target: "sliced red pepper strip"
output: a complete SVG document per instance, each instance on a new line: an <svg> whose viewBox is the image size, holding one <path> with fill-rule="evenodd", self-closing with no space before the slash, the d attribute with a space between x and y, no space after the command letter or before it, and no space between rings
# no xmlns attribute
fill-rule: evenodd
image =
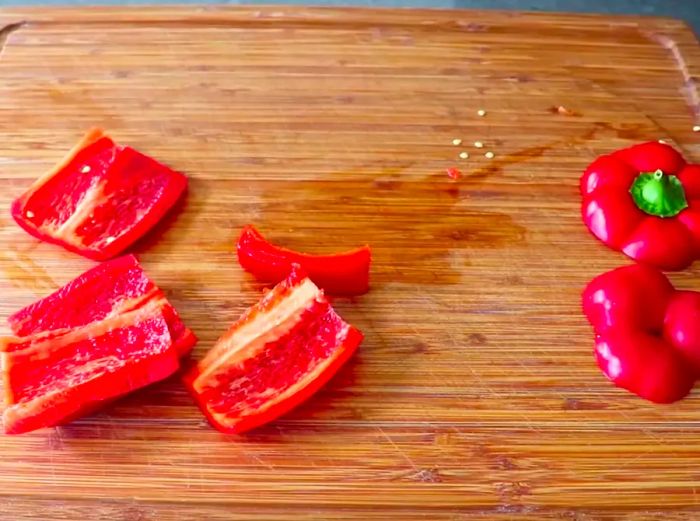
<svg viewBox="0 0 700 521"><path fill-rule="evenodd" d="M167 300L163 292L150 280L133 255L127 255L98 265L84 273L53 293L16 312L7 319L14 334L21 337L43 332L68 330L112 317L156 302L167 322L176 349L183 355L189 353L197 340L194 334L186 327L173 307Z"/></svg>
<svg viewBox="0 0 700 521"><path fill-rule="evenodd" d="M12 203L11 213L16 222L29 233L42 240L56 244L94 260L105 260L120 254L153 227L175 203L186 189L188 178L127 146L116 145L102 130L94 129L89 132L54 169L34 182L26 192Z"/></svg>
<svg viewBox="0 0 700 521"><path fill-rule="evenodd" d="M668 145L656 142L650 142L633 146L596 159L587 169L581 178L582 208L583 220L591 232L604 243L638 261L661 269L680 270L687 267L700 256L700 231L695 217L687 215L700 206L700 166L688 165L678 152Z"/></svg>
<svg viewBox="0 0 700 521"><path fill-rule="evenodd" d="M180 367L178 354L173 347L167 324L156 305L149 306L74 329L61 332L50 331L22 338L0 338L4 373L5 407L3 414L4 431L9 434L18 434L63 423L95 409L117 397L171 375Z"/></svg>
<svg viewBox="0 0 700 521"><path fill-rule="evenodd" d="M350 251L327 255L313 255L301 253L277 246L266 240L252 225L247 225L242 231L237 244L237 253L240 265L259 280L272 283L277 283L285 279L289 273L293 264L299 264L313 282L332 295L359 295L367 292L369 288L369 274L371 259L370 247L366 246Z"/></svg>
<svg viewBox="0 0 700 521"><path fill-rule="evenodd" d="M326 383L352 355L362 340L362 334L356 329L344 322L334 311L319 288L299 271L294 271L290 276L265 295L262 300L252 307L220 339L207 355L185 375L184 380L205 415L216 429L229 433L242 433L273 420L289 411L304 401Z"/></svg>
<svg viewBox="0 0 700 521"><path fill-rule="evenodd" d="M700 372L700 293L675 290L665 275L657 269L641 265L633 265L610 271L593 279L583 292L583 309L596 334L595 352L598 365L607 377L617 385L653 402L668 403L681 399L688 394Z"/></svg>

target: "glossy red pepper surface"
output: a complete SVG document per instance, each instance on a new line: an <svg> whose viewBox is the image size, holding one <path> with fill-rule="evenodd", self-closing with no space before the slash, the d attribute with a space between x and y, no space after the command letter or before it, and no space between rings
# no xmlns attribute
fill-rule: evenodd
<svg viewBox="0 0 700 521"><path fill-rule="evenodd" d="M581 190L583 198L582 212L583 220L592 233L605 244L640 262L666 270L682 270L700 257L700 165L688 164L678 152L669 145L656 142L649 142L630 147L598 158L588 167L581 179Z"/></svg>
<svg viewBox="0 0 700 521"><path fill-rule="evenodd" d="M289 411L307 399L327 382L354 353L363 337L361 332L343 321L335 312L319 288L296 267L292 273L243 314L219 340L203 359L186 374L184 380L205 415L216 429L229 433L241 433L271 421Z"/></svg>
<svg viewBox="0 0 700 521"><path fill-rule="evenodd" d="M239 262L244 269L254 275L257 279L265 282L278 283L286 278L294 264L299 265L308 275L310 279L328 293L334 295L359 295L367 292L369 288L369 274L371 259L370 248L366 246L350 251L326 255L312 255L297 252L274 245L265 239L253 226L249 225L244 228L238 240L237 251Z"/></svg>
<svg viewBox="0 0 700 521"><path fill-rule="evenodd" d="M681 399L688 394L700 372L700 292L677 291L662 272L641 264L616 269L598 276L590 282L583 292L583 310L596 332L595 353L598 365L607 377L617 385L653 402L668 403Z"/></svg>
<svg viewBox="0 0 700 521"><path fill-rule="evenodd" d="M131 391L167 377L178 369L180 357L189 352L196 341L194 334L185 326L161 290L147 277L134 256L128 255L101 264L81 275L52 294L13 314L8 321L16 337L0 338L5 396L3 419L5 433L17 434L64 423L98 409L113 399Z"/></svg>
<svg viewBox="0 0 700 521"><path fill-rule="evenodd" d="M7 320L14 334L21 337L48 331L62 331L84 326L129 311L155 303L160 310L167 323L175 347L182 356L188 354L197 340L193 332L186 327L173 307L168 301L164 293L147 275L134 255L126 255L98 265L82 274L51 294L14 313Z"/></svg>
<svg viewBox="0 0 700 521"><path fill-rule="evenodd" d="M179 368L179 354L173 345L167 322L157 305L150 305L119 315L111 316L99 322L93 322L78 328L49 331L24 337L0 338L0 348L3 364L3 384L5 395L5 407L3 411L4 431L9 434L19 434L41 428L59 425L93 411L111 400L129 392L167 377Z"/></svg>
<svg viewBox="0 0 700 521"><path fill-rule="evenodd" d="M185 176L127 146L116 145L103 131L96 129L89 132L53 170L40 178L21 196L12 203L11 212L16 222L30 234L44 241L56 244L94 260L107 260L121 253L152 228L168 211L186 189L187 181Z"/></svg>

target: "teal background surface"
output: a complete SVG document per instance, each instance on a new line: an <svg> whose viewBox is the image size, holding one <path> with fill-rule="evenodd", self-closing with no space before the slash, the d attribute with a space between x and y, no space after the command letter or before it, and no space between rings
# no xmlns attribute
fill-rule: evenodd
<svg viewBox="0 0 700 521"><path fill-rule="evenodd" d="M700 34L700 0L302 0L276 0L272 2L265 0L227 0L215 2L226 4L289 4L344 6L413 7L493 9L503 9L537 11L560 11L625 14L641 14L673 17L685 20L694 28L696 34ZM213 3L199 0L128 0L124 1L110 0L0 0L0 6L49 5L139 5L165 3L192 4Z"/></svg>

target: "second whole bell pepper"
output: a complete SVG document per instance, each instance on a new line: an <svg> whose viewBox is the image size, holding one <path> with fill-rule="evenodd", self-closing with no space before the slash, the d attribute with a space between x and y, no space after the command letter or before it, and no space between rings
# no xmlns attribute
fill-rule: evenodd
<svg viewBox="0 0 700 521"><path fill-rule="evenodd" d="M591 232L606 245L622 252L639 262L665 270L683 270L700 257L700 165L690 164L671 146L657 142L649 142L629 147L598 158L588 167L581 179L581 190L583 198L582 212L583 220Z"/></svg>
<svg viewBox="0 0 700 521"><path fill-rule="evenodd" d="M633 265L616 269L594 278L583 291L583 311L596 332L595 353L599 367L607 377L617 385L653 402L666 403L678 400L687 395L700 375L700 292L675 290L663 272L651 267L640 265Z"/></svg>

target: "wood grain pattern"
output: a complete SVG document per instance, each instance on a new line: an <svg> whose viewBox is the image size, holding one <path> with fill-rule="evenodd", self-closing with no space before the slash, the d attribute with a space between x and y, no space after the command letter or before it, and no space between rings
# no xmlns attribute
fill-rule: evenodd
<svg viewBox="0 0 700 521"><path fill-rule="evenodd" d="M288 417L246 436L226 437L209 428L176 378L128 397L101 413L58 429L0 439L0 520L391 519L470 520L678 520L699 518L700 392L672 406L653 406L609 385L593 364L591 331L579 311L579 291L592 276L628 261L594 241L580 222L577 182L582 169L598 154L644 139L669 139L694 160L700 160L698 138L691 130L698 112L695 78L700 72L700 49L688 28L675 20L458 11L247 8L0 10L0 27L26 20L25 25L8 34L0 66L0 319L90 267L89 261L28 238L9 219L8 203L93 125L190 175L191 190L183 205L134 250L201 340L195 355L200 356L239 313L258 298L261 288L236 265L233 242L241 226L252 221L268 236L291 247L320 252L370 243L374 251L373 290L363 298L336 300L338 311L367 334L358 355L322 392ZM700 289L700 263L671 278L683 287ZM455 183L444 172L457 165L466 175ZM456 159L461 149L471 152L469 161Z"/></svg>

